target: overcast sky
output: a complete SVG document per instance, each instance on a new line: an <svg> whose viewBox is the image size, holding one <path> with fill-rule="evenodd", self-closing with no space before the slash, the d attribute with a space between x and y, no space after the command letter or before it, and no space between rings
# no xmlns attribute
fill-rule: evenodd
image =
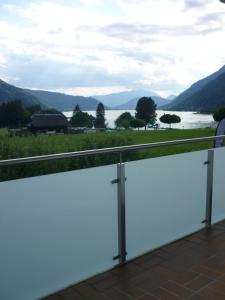
<svg viewBox="0 0 225 300"><path fill-rule="evenodd" d="M51 0L47 1L35 0L0 0L0 78L20 87L57 91L61 91L72 94L89 95L95 95L134 89L145 89L152 90L163 96L171 94L177 94L199 79L217 70L225 64L225 5L216 0Z"/></svg>

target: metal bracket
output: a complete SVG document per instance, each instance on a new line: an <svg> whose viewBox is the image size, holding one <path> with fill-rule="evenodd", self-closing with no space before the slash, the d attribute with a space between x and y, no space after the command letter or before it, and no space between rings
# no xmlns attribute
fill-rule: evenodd
<svg viewBox="0 0 225 300"><path fill-rule="evenodd" d="M111 181L111 184L118 184L120 181L120 179L115 179Z"/></svg>
<svg viewBox="0 0 225 300"><path fill-rule="evenodd" d="M112 184L116 184L120 183L120 179L117 178L117 179L112 180L111 183ZM128 178L125 178L125 182L127 179Z"/></svg>
<svg viewBox="0 0 225 300"><path fill-rule="evenodd" d="M116 255L118 256L113 257L113 260L117 260L117 259L121 258L121 255ZM127 256L127 252L126 251L125 256Z"/></svg>
<svg viewBox="0 0 225 300"><path fill-rule="evenodd" d="M209 165L211 163L209 161L205 161L204 164L205 165Z"/></svg>

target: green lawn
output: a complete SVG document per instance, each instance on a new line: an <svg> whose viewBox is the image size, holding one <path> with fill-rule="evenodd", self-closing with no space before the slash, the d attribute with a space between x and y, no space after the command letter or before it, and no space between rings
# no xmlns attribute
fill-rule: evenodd
<svg viewBox="0 0 225 300"><path fill-rule="evenodd" d="M6 128L0 128L0 137L5 136L8 134L8 129Z"/></svg>
<svg viewBox="0 0 225 300"><path fill-rule="evenodd" d="M120 146L125 145L140 144L165 141L200 137L207 136L213 136L216 132L212 129L199 129L197 130L175 130L153 131L120 131L92 133L76 135L35 136L23 137L13 137L1 136L0 143L0 159L4 160L12 158L25 157L48 154L76 151L91 149ZM23 165L24 166L0 167L0 177L2 180L52 173L101 165L115 163L119 161L119 154L106 154L87 157L68 159ZM213 144L212 142L206 142L194 144L181 145L145 150L133 151L123 155L123 160L127 161L159 156L168 155L211 148Z"/></svg>

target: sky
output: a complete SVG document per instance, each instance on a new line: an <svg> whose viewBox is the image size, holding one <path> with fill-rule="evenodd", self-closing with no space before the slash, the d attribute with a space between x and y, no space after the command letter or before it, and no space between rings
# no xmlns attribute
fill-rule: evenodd
<svg viewBox="0 0 225 300"><path fill-rule="evenodd" d="M86 96L104 94L137 89L153 91L165 97L171 94L178 94L187 88L193 83L221 68L225 63L225 5L217 0L51 0L47 1L37 0L0 0L0 78L11 84L24 88L39 89L64 92L69 94Z"/></svg>

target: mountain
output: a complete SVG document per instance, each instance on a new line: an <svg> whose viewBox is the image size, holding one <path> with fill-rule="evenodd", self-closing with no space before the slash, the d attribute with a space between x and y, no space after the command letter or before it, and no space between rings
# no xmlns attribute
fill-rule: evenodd
<svg viewBox="0 0 225 300"><path fill-rule="evenodd" d="M117 107L123 104L124 104L132 99L138 98L138 99L145 96L150 97L155 96L159 96L155 93L150 91L142 90L134 90L132 91L128 91L106 95L94 96L93 97L98 100L104 104L113 108Z"/></svg>
<svg viewBox="0 0 225 300"><path fill-rule="evenodd" d="M20 88L14 86L7 83L2 80L0 80L0 105L5 102L11 102L17 100L21 101L21 103L25 106L40 105L40 101L33 95L28 94L27 92Z"/></svg>
<svg viewBox="0 0 225 300"><path fill-rule="evenodd" d="M174 100L177 96L172 94L167 97L165 98L170 101Z"/></svg>
<svg viewBox="0 0 225 300"><path fill-rule="evenodd" d="M175 100L171 102L167 105L161 108L165 110L190 111L195 111L210 112L225 105L225 66L224 66L216 72L199 81L195 83L189 88L175 98Z"/></svg>
<svg viewBox="0 0 225 300"><path fill-rule="evenodd" d="M118 106L114 107L114 109L123 110L134 110L136 107L136 105L139 99L140 99L139 97L137 98L131 99L131 100L125 103ZM167 100L159 96L152 96L151 98L154 100L157 105L157 107L159 107L165 105L165 103L169 103L169 100Z"/></svg>
<svg viewBox="0 0 225 300"><path fill-rule="evenodd" d="M53 92L38 90L26 90L27 93L36 97L42 103L46 106L52 108L54 108L61 111L73 111L75 107L77 104L79 105L81 110L89 111L90 110L96 110L96 108L99 102L95 99L91 97L76 96L68 95L61 93Z"/></svg>
<svg viewBox="0 0 225 300"><path fill-rule="evenodd" d="M31 90L19 88L9 84L1 80L0 81L0 105L5 102L9 102L17 100L20 100L24 106L40 105L43 107L53 108L62 111L72 111L75 107L77 103L82 110L95 110L99 102L95 99L90 97L75 96L67 95L60 93L44 91L36 90Z"/></svg>

